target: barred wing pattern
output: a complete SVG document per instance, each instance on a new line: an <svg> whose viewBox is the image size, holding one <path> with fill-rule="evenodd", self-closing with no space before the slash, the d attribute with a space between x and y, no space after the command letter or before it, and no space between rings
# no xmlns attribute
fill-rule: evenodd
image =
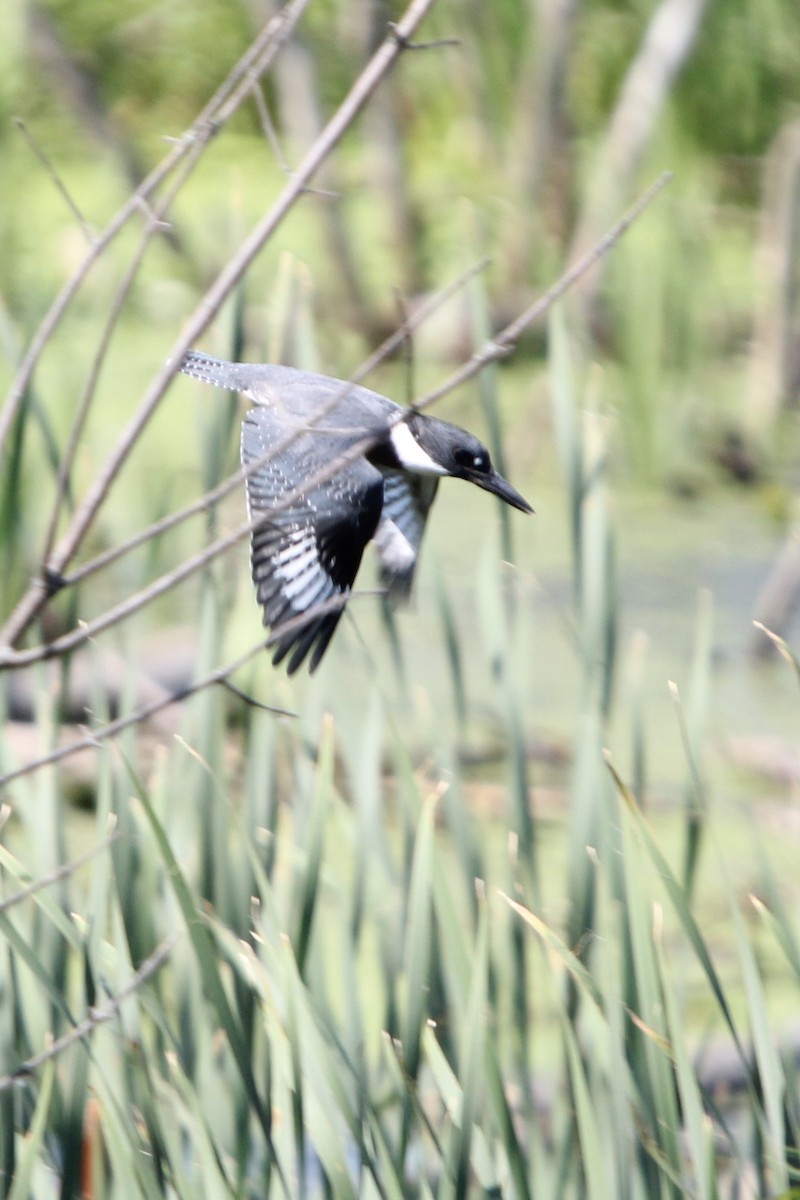
<svg viewBox="0 0 800 1200"><path fill-rule="evenodd" d="M309 667L313 671L320 661L340 620L342 608L315 615L321 604L350 592L366 545L377 528L383 502L383 476L363 458L356 459L321 484L311 487L282 507L285 497L298 488L298 482L313 475L362 436L359 430L333 433L323 430L297 433L288 446L283 445L290 427L279 427L265 409L255 408L246 415L242 428L241 452L243 465L251 464L281 442L280 454L253 473L247 480L248 511L254 526L252 537L252 574L265 625L278 633L273 661L277 665L289 654L288 670L291 675L310 654ZM282 635L279 627L291 621L293 626Z"/></svg>
<svg viewBox="0 0 800 1200"><path fill-rule="evenodd" d="M392 601L405 601L409 596L428 514L436 494L439 480L436 476L413 475L396 469L384 469L384 496L381 520L375 535L375 542L379 555L381 584L387 588Z"/></svg>

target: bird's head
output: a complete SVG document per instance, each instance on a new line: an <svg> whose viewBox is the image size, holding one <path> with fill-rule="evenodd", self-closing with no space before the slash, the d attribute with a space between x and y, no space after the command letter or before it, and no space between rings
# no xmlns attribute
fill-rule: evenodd
<svg viewBox="0 0 800 1200"><path fill-rule="evenodd" d="M448 475L466 480L494 494L510 505L526 513L534 512L529 504L493 466L488 449L477 437L458 427L442 421L437 423L435 455Z"/></svg>

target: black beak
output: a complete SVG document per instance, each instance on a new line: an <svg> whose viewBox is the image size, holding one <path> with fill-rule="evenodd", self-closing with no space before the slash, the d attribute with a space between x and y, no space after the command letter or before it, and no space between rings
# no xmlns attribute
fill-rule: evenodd
<svg viewBox="0 0 800 1200"><path fill-rule="evenodd" d="M510 505L525 513L533 513L534 509L530 505L508 482L505 478L493 470L489 473L471 473L467 475L469 481L494 494Z"/></svg>

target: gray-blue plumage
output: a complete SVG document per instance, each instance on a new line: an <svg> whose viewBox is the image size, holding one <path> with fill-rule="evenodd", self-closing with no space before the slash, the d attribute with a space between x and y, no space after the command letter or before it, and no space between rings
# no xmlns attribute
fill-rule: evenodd
<svg viewBox="0 0 800 1200"><path fill-rule="evenodd" d="M240 392L255 403L242 423L241 455L244 466L273 453L247 480L248 509L254 528L252 539L252 575L265 624L273 632L276 665L289 654L288 671L293 673L308 655L312 672L321 660L340 618L341 606L319 613L320 606L350 592L367 542L375 540L383 583L395 597L408 595L426 521L441 476L450 475L470 480L523 511L532 511L526 501L493 469L487 449L472 435L455 425L415 412L398 421L401 407L382 395L332 378L279 365L230 363L190 350L179 369L205 382ZM316 483L312 480L365 439L369 448ZM296 490L299 494L284 506L285 497Z"/></svg>

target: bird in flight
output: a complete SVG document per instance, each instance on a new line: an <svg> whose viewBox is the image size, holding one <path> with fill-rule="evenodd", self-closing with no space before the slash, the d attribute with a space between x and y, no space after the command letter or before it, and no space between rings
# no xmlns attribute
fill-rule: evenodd
<svg viewBox="0 0 800 1200"><path fill-rule="evenodd" d="M367 542L375 541L382 583L391 597L402 599L409 594L426 521L442 476L466 479L525 513L534 511L525 499L494 469L487 448L470 433L451 423L400 407L390 399L362 387L321 375L279 365L232 363L189 350L179 370L203 382L239 392L254 404L242 422L241 457L244 466L264 460L246 479L248 512L252 525L252 576L265 627L270 628L276 666L288 655L288 674L295 672L308 655L311 672L321 661L341 616L344 599L351 591Z"/></svg>

